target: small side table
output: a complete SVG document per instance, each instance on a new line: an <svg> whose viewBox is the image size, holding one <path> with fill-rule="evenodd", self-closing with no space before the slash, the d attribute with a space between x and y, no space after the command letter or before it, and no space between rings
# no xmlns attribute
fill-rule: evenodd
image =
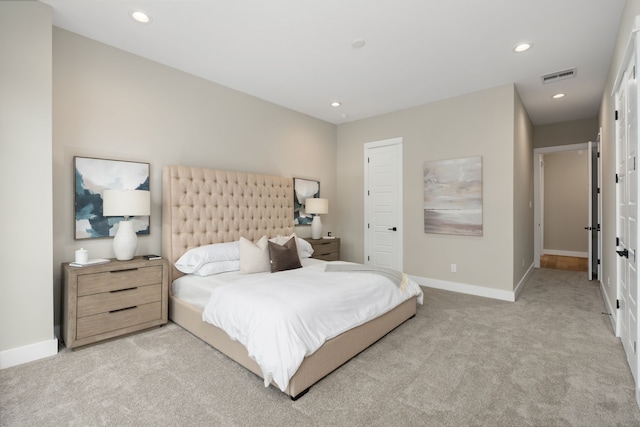
<svg viewBox="0 0 640 427"><path fill-rule="evenodd" d="M335 261L340 259L340 238L324 239L318 239L304 238L311 244L314 251L311 258L319 259L327 261Z"/></svg>
<svg viewBox="0 0 640 427"><path fill-rule="evenodd" d="M108 263L83 267L73 267L66 263L62 264L63 289L62 312L62 334L66 347L73 348L86 345L165 324L168 320L168 262L164 259L146 260L140 256L128 261L118 261L114 259Z"/></svg>

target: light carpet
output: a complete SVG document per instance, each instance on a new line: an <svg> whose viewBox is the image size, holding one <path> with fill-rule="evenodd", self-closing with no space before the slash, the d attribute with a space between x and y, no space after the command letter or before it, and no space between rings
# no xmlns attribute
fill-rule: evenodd
<svg viewBox="0 0 640 427"><path fill-rule="evenodd" d="M634 385L620 341L614 337L597 282L589 282L584 273L541 269L536 270L517 302L513 303L425 288L425 305L407 322L311 388L308 394L294 402L274 387L264 388L261 380L175 324L75 351L64 350L56 356L0 371L0 426L122 425L199 426L639 426L640 412L635 402Z"/></svg>

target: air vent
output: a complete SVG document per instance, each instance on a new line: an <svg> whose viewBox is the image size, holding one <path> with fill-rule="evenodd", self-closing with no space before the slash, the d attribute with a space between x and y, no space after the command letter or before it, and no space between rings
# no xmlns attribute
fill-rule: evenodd
<svg viewBox="0 0 640 427"><path fill-rule="evenodd" d="M542 83L545 84L554 82L566 79L575 77L577 73L577 69L575 67L573 68L564 70L544 75L541 76Z"/></svg>

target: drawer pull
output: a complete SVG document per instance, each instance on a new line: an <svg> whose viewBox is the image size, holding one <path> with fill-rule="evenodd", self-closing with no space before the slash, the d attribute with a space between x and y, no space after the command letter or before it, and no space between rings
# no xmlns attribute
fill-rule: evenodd
<svg viewBox="0 0 640 427"><path fill-rule="evenodd" d="M130 306L132 307L128 307L120 309L112 310L108 312L110 313L114 313L127 310L135 309L138 307L136 306Z"/></svg>
<svg viewBox="0 0 640 427"><path fill-rule="evenodd" d="M128 288L113 290L109 291L109 293L115 293L127 291L134 290L138 288L136 287L130 287L132 288Z"/></svg>
<svg viewBox="0 0 640 427"><path fill-rule="evenodd" d="M138 270L138 268L128 268L130 269L115 270L111 270L110 273L118 273L132 271Z"/></svg>

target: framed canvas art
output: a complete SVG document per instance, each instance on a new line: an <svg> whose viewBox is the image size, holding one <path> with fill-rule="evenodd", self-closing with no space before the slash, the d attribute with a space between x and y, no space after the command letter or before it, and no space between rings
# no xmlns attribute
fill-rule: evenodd
<svg viewBox="0 0 640 427"><path fill-rule="evenodd" d="M102 192L107 189L145 190L149 191L150 164L135 162L82 157L74 157L74 179L75 183L74 202L75 239L85 239L111 237L115 235L117 227L113 227L124 217L103 217ZM137 234L141 235L150 234L149 224L150 217L132 217L133 224Z"/></svg>
<svg viewBox="0 0 640 427"><path fill-rule="evenodd" d="M476 236L483 236L482 156L456 159L424 162L424 233Z"/></svg>

